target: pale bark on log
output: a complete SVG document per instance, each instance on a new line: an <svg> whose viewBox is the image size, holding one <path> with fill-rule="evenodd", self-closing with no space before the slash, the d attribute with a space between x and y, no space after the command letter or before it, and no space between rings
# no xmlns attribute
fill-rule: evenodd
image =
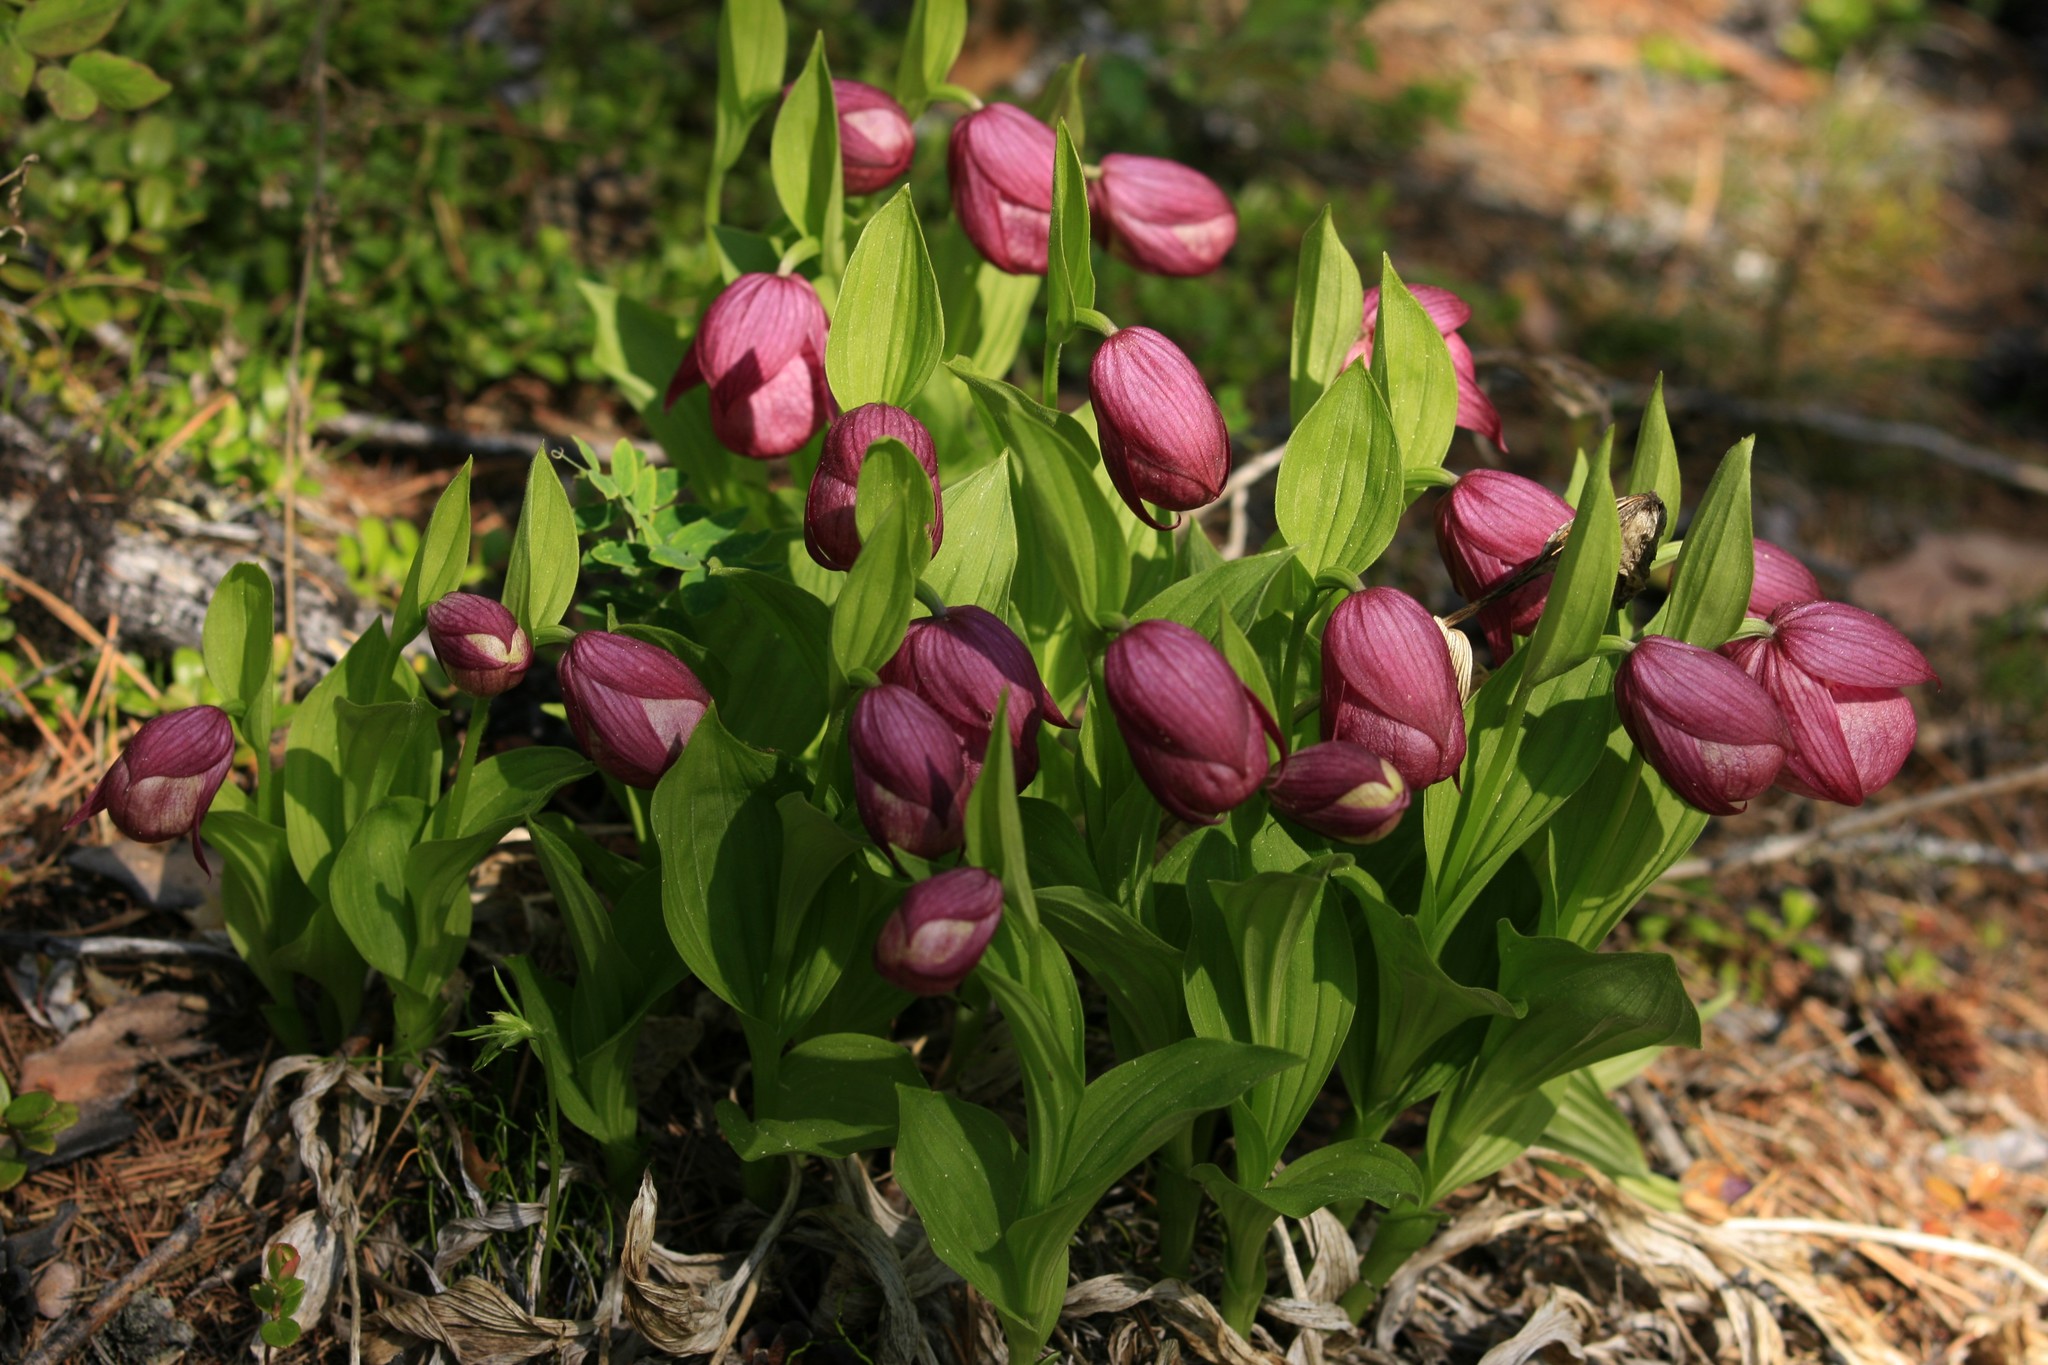
<svg viewBox="0 0 2048 1365"><path fill-rule="evenodd" d="M278 583L283 572L276 536L252 526L247 537L204 533L176 533L123 520L87 521L74 503L55 516L46 509L53 498L0 498L0 561L64 599L89 621L101 625L118 614L123 648L167 652L178 647L201 648L205 613L216 584L231 566L246 559L260 563ZM332 663L358 632L365 617L337 566L311 561L302 548L299 555L299 650L302 661Z"/></svg>

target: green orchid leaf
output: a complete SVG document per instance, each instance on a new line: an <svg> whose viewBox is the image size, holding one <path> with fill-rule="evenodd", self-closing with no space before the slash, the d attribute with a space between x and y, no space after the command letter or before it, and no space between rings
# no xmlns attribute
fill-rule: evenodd
<svg viewBox="0 0 2048 1365"><path fill-rule="evenodd" d="M1434 320L1403 283L1389 257L1383 254L1379 306L1370 372L1389 409L1404 469L1440 467L1454 435L1457 406L1457 375L1446 343Z"/></svg>
<svg viewBox="0 0 2048 1365"><path fill-rule="evenodd" d="M938 284L907 185L865 224L841 281L825 355L826 376L842 411L873 402L908 407L935 372L944 351L945 329Z"/></svg>
<svg viewBox="0 0 2048 1365"><path fill-rule="evenodd" d="M1335 568L1362 573L1386 547L1405 508L1402 492L1402 458L1392 414L1375 381L1363 367L1352 366L1336 377L1296 426L1280 466L1275 497L1275 516L1283 535L1300 550L1302 566L1312 574Z"/></svg>
<svg viewBox="0 0 2048 1365"><path fill-rule="evenodd" d="M1290 419L1298 425L1338 375L1344 357L1361 336L1363 287L1358 269L1335 227L1332 207L1326 205L1302 240L1295 291L1289 375Z"/></svg>

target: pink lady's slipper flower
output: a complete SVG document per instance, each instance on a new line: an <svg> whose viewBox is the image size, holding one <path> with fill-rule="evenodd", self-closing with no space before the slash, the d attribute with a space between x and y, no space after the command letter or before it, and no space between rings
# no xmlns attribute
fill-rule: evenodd
<svg viewBox="0 0 2048 1365"><path fill-rule="evenodd" d="M202 870L211 873L197 831L231 766L236 742L229 715L218 707L202 705L182 709L146 720L124 750L88 795L86 803L65 824L70 829L102 811L107 812L118 829L137 842L157 843L192 834L194 855Z"/></svg>
<svg viewBox="0 0 2048 1365"><path fill-rule="evenodd" d="M1007 692L1006 723L1012 742L1017 789L1024 790L1039 769L1037 738L1042 722L1071 727L1046 688L1027 646L1001 619L978 606L950 606L943 615L911 620L900 648L878 674L883 682L908 688L928 704L952 730L961 743L969 787L979 777L997 707Z"/></svg>
<svg viewBox="0 0 2048 1365"><path fill-rule="evenodd" d="M1157 520L1144 507L1147 502L1175 512L1194 510L1214 501L1221 494L1230 466L1229 436L1221 411L1191 361L1175 344L1153 329L1138 326L1122 328L1102 342L1091 363L1089 385L1105 468L1120 495L1139 519L1159 530L1174 524Z"/></svg>
<svg viewBox="0 0 2048 1365"><path fill-rule="evenodd" d="M1767 694L1742 671L1717 653L1654 634L1639 641L1623 662L1615 679L1614 693L1622 724L1647 761L1689 805L1713 815L1732 815L1772 784L1785 760L1788 738L1785 725Z"/></svg>
<svg viewBox="0 0 2048 1365"><path fill-rule="evenodd" d="M1453 653L1444 630L1423 606L1395 588L1375 587L1353 594L1334 609L1322 640L1322 731L1325 741L1349 741L1389 760L1405 780L1405 789L1421 790L1456 773L1466 751L1463 699Z"/></svg>
<svg viewBox="0 0 2048 1365"><path fill-rule="evenodd" d="M1230 200L1213 180L1196 170L1168 159L1117 153L1102 157L1099 177L1089 183L1091 218L1097 235L1108 249L1140 270L1167 276L1198 276L1215 269L1235 241L1238 220Z"/></svg>
<svg viewBox="0 0 2048 1365"><path fill-rule="evenodd" d="M829 321L812 285L799 276L750 272L733 281L712 304L667 391L665 403L672 405L679 395L701 383L710 384L710 421L719 443L738 455L761 460L789 454L803 446L833 415L834 407L823 369Z"/></svg>
<svg viewBox="0 0 2048 1365"><path fill-rule="evenodd" d="M1341 740L1306 746L1287 759L1268 787L1268 797L1275 811L1327 837L1351 843L1370 843L1392 832L1410 802L1410 789L1395 766L1364 746Z"/></svg>
<svg viewBox="0 0 2048 1365"><path fill-rule="evenodd" d="M959 739L941 716L908 688L886 684L864 691L854 705L848 729L856 803L861 820L878 846L899 848L920 858L933 858L959 847L964 839L964 808L969 786Z"/></svg>
<svg viewBox="0 0 2048 1365"><path fill-rule="evenodd" d="M856 517L858 480L870 446L885 438L895 438L907 446L929 477L934 503L934 515L929 533L934 554L942 541L943 517L935 444L927 428L908 411L888 404L874 403L856 407L832 421L822 444L820 459L806 499L804 522L806 547L812 559L824 568L841 571L849 570L862 547Z"/></svg>
<svg viewBox="0 0 2048 1365"><path fill-rule="evenodd" d="M944 995L955 989L976 966L1000 924L1003 906L1002 881L978 867L964 866L935 875L911 887L883 927L875 945L873 961L877 974L902 989L924 996Z"/></svg>
<svg viewBox="0 0 2048 1365"><path fill-rule="evenodd" d="M1459 594L1474 602L1542 554L1552 534L1573 520L1573 507L1543 485L1510 473L1483 469L1465 473L1437 504L1435 527L1439 551ZM1480 609L1478 618L1498 661L1512 652L1513 636L1532 633L1542 613L1551 578L1545 573Z"/></svg>
<svg viewBox="0 0 2048 1365"><path fill-rule="evenodd" d="M1910 702L1898 688L1938 680L1922 654L1888 623L1870 613L1837 601L1813 601L1780 606L1770 614L1771 636L1733 640L1722 651L1762 685L1785 719L1792 743L1777 785L1798 795L1854 806L1888 783L1897 773L1917 740L1917 722Z"/></svg>
<svg viewBox="0 0 2048 1365"><path fill-rule="evenodd" d="M680 755L713 699L690 668L662 647L624 635L587 630L574 637L557 669L567 718L585 753L606 773L626 785L651 790Z"/></svg>
<svg viewBox="0 0 2048 1365"><path fill-rule="evenodd" d="M887 92L862 82L834 78L832 85L838 116L844 188L848 195L869 194L889 184L908 170L915 152L915 135L911 121L902 106Z"/></svg>
<svg viewBox="0 0 2048 1365"><path fill-rule="evenodd" d="M1164 619L1138 622L1110 643L1105 656L1105 684L1108 703L1140 777L1161 805L1176 816L1193 823L1213 824L1255 792L1269 773L1268 734L1285 752L1278 726L1213 645L1188 627Z"/></svg>
<svg viewBox="0 0 2048 1365"><path fill-rule="evenodd" d="M510 611L496 600L465 592L452 592L440 598L426 610L427 629L434 652L451 683L462 693L480 698L497 696L518 685L529 669L533 655L531 642Z"/></svg>
<svg viewBox="0 0 2048 1365"><path fill-rule="evenodd" d="M1471 309L1458 295L1439 286L1411 285L1411 292L1431 317L1445 341L1456 373L1458 400L1456 425L1483 435L1505 452L1501 417L1478 383L1474 355L1457 330L1471 317ZM1371 365L1380 301L1378 285L1364 290L1361 336L1344 358L1345 367L1357 359Z"/></svg>
<svg viewBox="0 0 2048 1365"><path fill-rule="evenodd" d="M1756 617L1767 617L1780 606L1815 601L1825 597L1821 587L1809 569L1789 552L1765 540L1753 540L1754 575L1746 614Z"/></svg>
<svg viewBox="0 0 2048 1365"><path fill-rule="evenodd" d="M965 234L984 258L1007 273L1043 275L1047 270L1056 142L1054 130L1016 105L991 103L958 120L949 140L948 167L954 210Z"/></svg>

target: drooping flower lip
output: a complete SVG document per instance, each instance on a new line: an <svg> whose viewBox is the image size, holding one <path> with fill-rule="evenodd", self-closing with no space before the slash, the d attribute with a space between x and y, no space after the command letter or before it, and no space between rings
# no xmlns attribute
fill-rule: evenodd
<svg viewBox="0 0 2048 1365"><path fill-rule="evenodd" d="M586 754L607 773L626 785L651 790L682 752L713 698L683 661L656 645L612 632L586 631L578 634L563 656L558 672L567 718Z"/></svg>
<svg viewBox="0 0 2048 1365"><path fill-rule="evenodd" d="M917 695L904 687L886 683L863 692L854 704L847 729L857 807L864 826L880 847L901 849L920 858L934 858L959 847L964 835L963 818L968 785L960 741L943 719Z"/></svg>
<svg viewBox="0 0 2048 1365"><path fill-rule="evenodd" d="M1179 819L1211 825L1253 793L1269 772L1268 737L1285 755L1285 742L1277 725L1214 646L1191 629L1166 619L1138 622L1112 642L1105 655L1104 680L1108 703L1139 775L1162 806Z"/></svg>
<svg viewBox="0 0 2048 1365"><path fill-rule="evenodd" d="M1169 276L1196 276L1214 270L1235 241L1238 226L1236 213L1227 195L1206 175L1182 164L1160 158L1113 153L1102 158L1099 177L1089 183L1089 194L1095 232L1115 254L1142 270Z"/></svg>
<svg viewBox="0 0 2048 1365"><path fill-rule="evenodd" d="M823 371L829 322L813 287L801 277L756 272L740 276L712 303L666 393L665 406L700 383L709 385L712 426L721 446L748 458L766 459L793 453L829 420L835 408Z"/></svg>
<svg viewBox="0 0 2048 1365"><path fill-rule="evenodd" d="M1043 274L1047 271L1056 139L1053 129L1015 105L993 103L963 117L953 126L948 149L948 165L954 209L963 230L983 257L1009 274Z"/></svg>
<svg viewBox="0 0 2048 1365"><path fill-rule="evenodd" d="M1466 751L1463 699L1451 646L1443 628L1420 603L1396 589L1379 587L1352 594L1333 611L1323 636L1322 725L1324 740L1350 741L1393 763L1408 788L1419 791L1456 773Z"/></svg>
<svg viewBox="0 0 2048 1365"><path fill-rule="evenodd" d="M1148 327L1124 327L1103 341L1091 363L1089 385L1105 469L1130 510L1150 527L1166 530L1176 523L1156 520L1145 506L1146 502L1177 513L1204 507L1220 496L1231 465L1229 436L1220 407L1190 360L1172 341Z"/></svg>
<svg viewBox="0 0 2048 1365"><path fill-rule="evenodd" d="M901 988L922 995L941 995L954 991L977 964L1000 924L1004 894L1001 881L979 867L965 866L940 873L912 887L884 925L874 948L874 965L879 975Z"/></svg>
<svg viewBox="0 0 2048 1365"><path fill-rule="evenodd" d="M1327 741L1301 749L1288 758L1268 784L1268 796L1275 810L1308 828L1332 838L1354 843L1369 843L1390 834L1411 802L1410 791L1396 766L1363 745L1342 741Z"/></svg>
<svg viewBox="0 0 2048 1365"><path fill-rule="evenodd" d="M1689 644L1653 634L1638 642L1616 673L1615 698L1624 728L1646 759L1686 803L1710 814L1731 815L1773 784L1792 741L1784 720L1764 690L1730 659Z"/></svg>
<svg viewBox="0 0 2048 1365"><path fill-rule="evenodd" d="M1474 602L1542 555L1552 535L1572 521L1573 507L1543 485L1504 471L1484 469L1467 472L1438 502L1434 529L1440 554L1459 594ZM1534 629L1547 599L1550 577L1546 572L1481 608L1478 619L1497 658L1506 658L1515 635L1526 635Z"/></svg>
<svg viewBox="0 0 2048 1365"><path fill-rule="evenodd" d="M1770 635L1732 640L1721 651L1759 683L1786 720L1791 744L1777 786L1808 797L1855 807L1894 778L1917 742L1917 718L1900 687L1937 679L1922 655L1894 627L1869 613L1839 602L1816 601L1782 605L1769 614Z"/></svg>
<svg viewBox="0 0 2048 1365"><path fill-rule="evenodd" d="M235 743L233 724L223 709L203 704L164 714L146 721L89 794L85 803L66 823L67 830L104 810L123 833L139 842L156 844L191 833L195 857L203 871L211 872L197 830L232 766Z"/></svg>
<svg viewBox="0 0 2048 1365"><path fill-rule="evenodd" d="M517 685L530 667L533 651L528 637L507 608L495 600L466 592L448 593L426 608L427 629L435 654L452 683L461 691L475 697L497 696Z"/></svg>
<svg viewBox="0 0 2048 1365"><path fill-rule="evenodd" d="M997 616L977 606L966 604L949 607L944 615L912 620L897 653L880 672L881 681L909 688L930 705L960 739L970 785L978 778L998 703L1002 703L1012 741L1017 788L1023 791L1038 771L1037 735L1042 721L1071 728L1042 679L1026 645Z"/></svg>
<svg viewBox="0 0 2048 1365"><path fill-rule="evenodd" d="M934 515L929 537L935 554L943 540L943 508L936 447L928 428L907 410L887 404L871 403L847 411L829 425L805 504L804 528L807 553L824 569L848 571L859 554L861 540L857 520L858 481L870 447L887 437L902 441L924 469L932 489Z"/></svg>

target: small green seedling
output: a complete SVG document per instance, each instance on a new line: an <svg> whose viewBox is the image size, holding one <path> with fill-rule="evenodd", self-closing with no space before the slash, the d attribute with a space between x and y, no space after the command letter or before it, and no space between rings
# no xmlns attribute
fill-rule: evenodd
<svg viewBox="0 0 2048 1365"><path fill-rule="evenodd" d="M300 1261L300 1254L294 1246L280 1242L271 1246L266 1255L264 1276L250 1291L251 1300L264 1316L258 1334L266 1349L266 1358L270 1349L282 1350L292 1346L300 1337L302 1329L294 1317L304 1297L306 1285L296 1274Z"/></svg>
<svg viewBox="0 0 2048 1365"><path fill-rule="evenodd" d="M8 1190L19 1184L26 1174L30 1154L47 1155L53 1152L59 1136L79 1120L76 1105L57 1101L47 1092L33 1091L15 1095L5 1080L0 1078L0 1191Z"/></svg>

